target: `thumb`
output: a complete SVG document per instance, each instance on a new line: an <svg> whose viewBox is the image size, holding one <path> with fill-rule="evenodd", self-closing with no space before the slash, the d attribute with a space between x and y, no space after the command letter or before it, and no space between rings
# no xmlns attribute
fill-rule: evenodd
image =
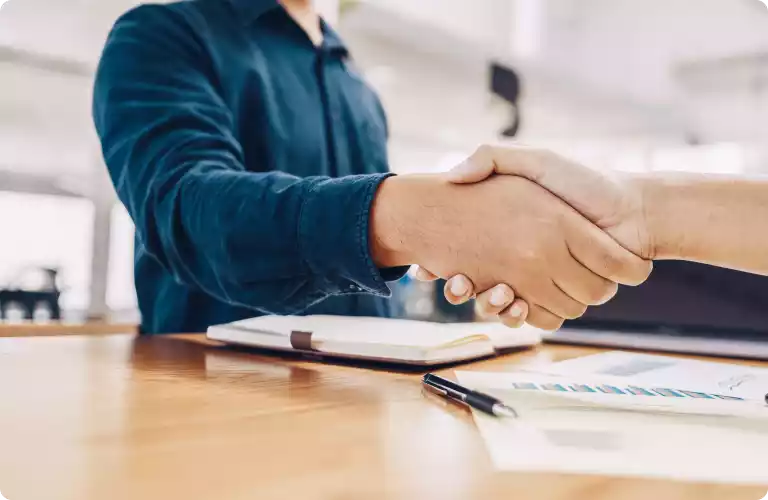
<svg viewBox="0 0 768 500"><path fill-rule="evenodd" d="M450 182L458 184L467 184L479 182L487 178L496 172L493 149L488 146L481 146L475 153L449 171L446 176Z"/></svg>
<svg viewBox="0 0 768 500"><path fill-rule="evenodd" d="M527 178L535 182L542 174L541 167L529 158L538 154L542 151L522 144L511 147L496 147L489 145L482 145L467 159L449 171L446 176L450 182L460 184L476 183L486 179L494 174L516 175Z"/></svg>
<svg viewBox="0 0 768 500"><path fill-rule="evenodd" d="M493 174L516 175L527 179L538 184L563 200L590 220L598 224L614 215L623 194L611 177L559 156L549 151L526 146L505 147L481 146L472 156L447 174L449 182L458 183L472 183L481 181Z"/></svg>

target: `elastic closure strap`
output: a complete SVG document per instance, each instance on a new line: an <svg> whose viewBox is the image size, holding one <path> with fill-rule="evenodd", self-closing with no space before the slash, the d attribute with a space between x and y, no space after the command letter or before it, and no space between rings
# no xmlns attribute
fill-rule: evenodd
<svg viewBox="0 0 768 500"><path fill-rule="evenodd" d="M290 338L290 343L293 348L297 350L308 351L316 351L312 346L312 332L295 330L291 331Z"/></svg>

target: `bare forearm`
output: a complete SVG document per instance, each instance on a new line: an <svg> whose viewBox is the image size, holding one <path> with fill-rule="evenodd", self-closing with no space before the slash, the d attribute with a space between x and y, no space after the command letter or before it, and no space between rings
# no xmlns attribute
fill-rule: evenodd
<svg viewBox="0 0 768 500"><path fill-rule="evenodd" d="M379 267L401 266L421 263L423 259L449 247L461 247L464 238L469 237L455 230L461 225L462 216L467 216L467 207L458 203L468 191L466 187L454 185L446 181L442 176L433 174L391 176L380 185L371 209L370 236L372 258Z"/></svg>
<svg viewBox="0 0 768 500"><path fill-rule="evenodd" d="M392 177L382 182L374 199L371 211L370 232L369 237L372 257L375 264L380 267L390 267L410 265L416 263L416 247L420 246L425 238L414 234L414 223L419 222L412 201L420 197L419 191L424 188L424 182L416 176L409 175Z"/></svg>
<svg viewBox="0 0 768 500"><path fill-rule="evenodd" d="M756 273L768 275L768 179L753 179L740 177L674 173L676 174L654 174L638 180L644 196L644 208L655 253L656 259L677 259L694 261Z"/></svg>

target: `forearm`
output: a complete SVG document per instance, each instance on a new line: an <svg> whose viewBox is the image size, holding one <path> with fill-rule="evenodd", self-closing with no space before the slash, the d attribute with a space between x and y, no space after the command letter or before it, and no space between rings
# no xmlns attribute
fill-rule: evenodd
<svg viewBox="0 0 768 500"><path fill-rule="evenodd" d="M427 174L392 176L382 182L371 207L370 234L369 238L372 259L380 267L403 266L422 263L422 259L433 255L438 248L442 249L449 246L460 247L466 231L460 230L460 212L467 212L460 204L462 187L450 184L441 175ZM456 229L451 234L451 225Z"/></svg>
<svg viewBox="0 0 768 500"><path fill-rule="evenodd" d="M723 176L671 173L650 175L639 179L643 194L645 214L657 259L676 259L694 261L761 274L768 274L768 180L763 180Z"/></svg>
<svg viewBox="0 0 768 500"><path fill-rule="evenodd" d="M247 156L237 138L235 120L217 84L206 71L208 52L196 37L190 37L187 21L165 6L150 4L132 10L117 22L108 39L96 76L93 116L107 164L119 196L133 217L143 253L147 253L178 281L228 303L274 313L295 313L329 296L354 293L389 294L384 278L397 279L398 273L380 273L370 258L368 239L368 217L371 201L383 174L337 178L301 177L270 170L268 165L254 164L259 159Z"/></svg>
<svg viewBox="0 0 768 500"><path fill-rule="evenodd" d="M296 313L329 296L364 292L387 295L389 291L379 270L375 268L367 252L367 218L371 198L382 176L354 176L337 179L317 178L299 178L279 172L253 173L222 169L204 173L190 172L178 184L178 193L149 197L144 208L154 213L155 227L136 226L145 235L157 234L159 241L150 247L158 259L181 281L195 286L224 301L270 313Z"/></svg>
<svg viewBox="0 0 768 500"><path fill-rule="evenodd" d="M372 204L369 225L369 237L371 256L376 265L380 267L389 267L410 265L416 263L417 259L416 254L418 250L414 247L422 244L426 238L418 234L416 228L419 221L423 225L427 222L418 220L414 210L413 201L418 199L425 183L418 178L427 176L404 175L387 179L381 183Z"/></svg>

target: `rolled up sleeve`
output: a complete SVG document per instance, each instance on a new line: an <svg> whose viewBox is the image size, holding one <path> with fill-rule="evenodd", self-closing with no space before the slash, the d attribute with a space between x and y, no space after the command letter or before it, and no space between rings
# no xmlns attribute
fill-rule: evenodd
<svg viewBox="0 0 768 500"><path fill-rule="evenodd" d="M196 288L224 302L268 313L286 314L299 312L331 295L363 292L384 296L390 293L384 280L401 278L404 269L380 272L371 260L368 242L369 212L377 187L388 174L373 174L338 178L318 177L301 178L281 172L254 172L246 169L242 149L235 137L232 116L208 76L199 70L207 55L191 36L184 36L185 24L162 6L146 5L132 11L118 21L109 38L97 74L93 104L94 119L107 165L120 198L132 216L142 247L179 282Z"/></svg>

